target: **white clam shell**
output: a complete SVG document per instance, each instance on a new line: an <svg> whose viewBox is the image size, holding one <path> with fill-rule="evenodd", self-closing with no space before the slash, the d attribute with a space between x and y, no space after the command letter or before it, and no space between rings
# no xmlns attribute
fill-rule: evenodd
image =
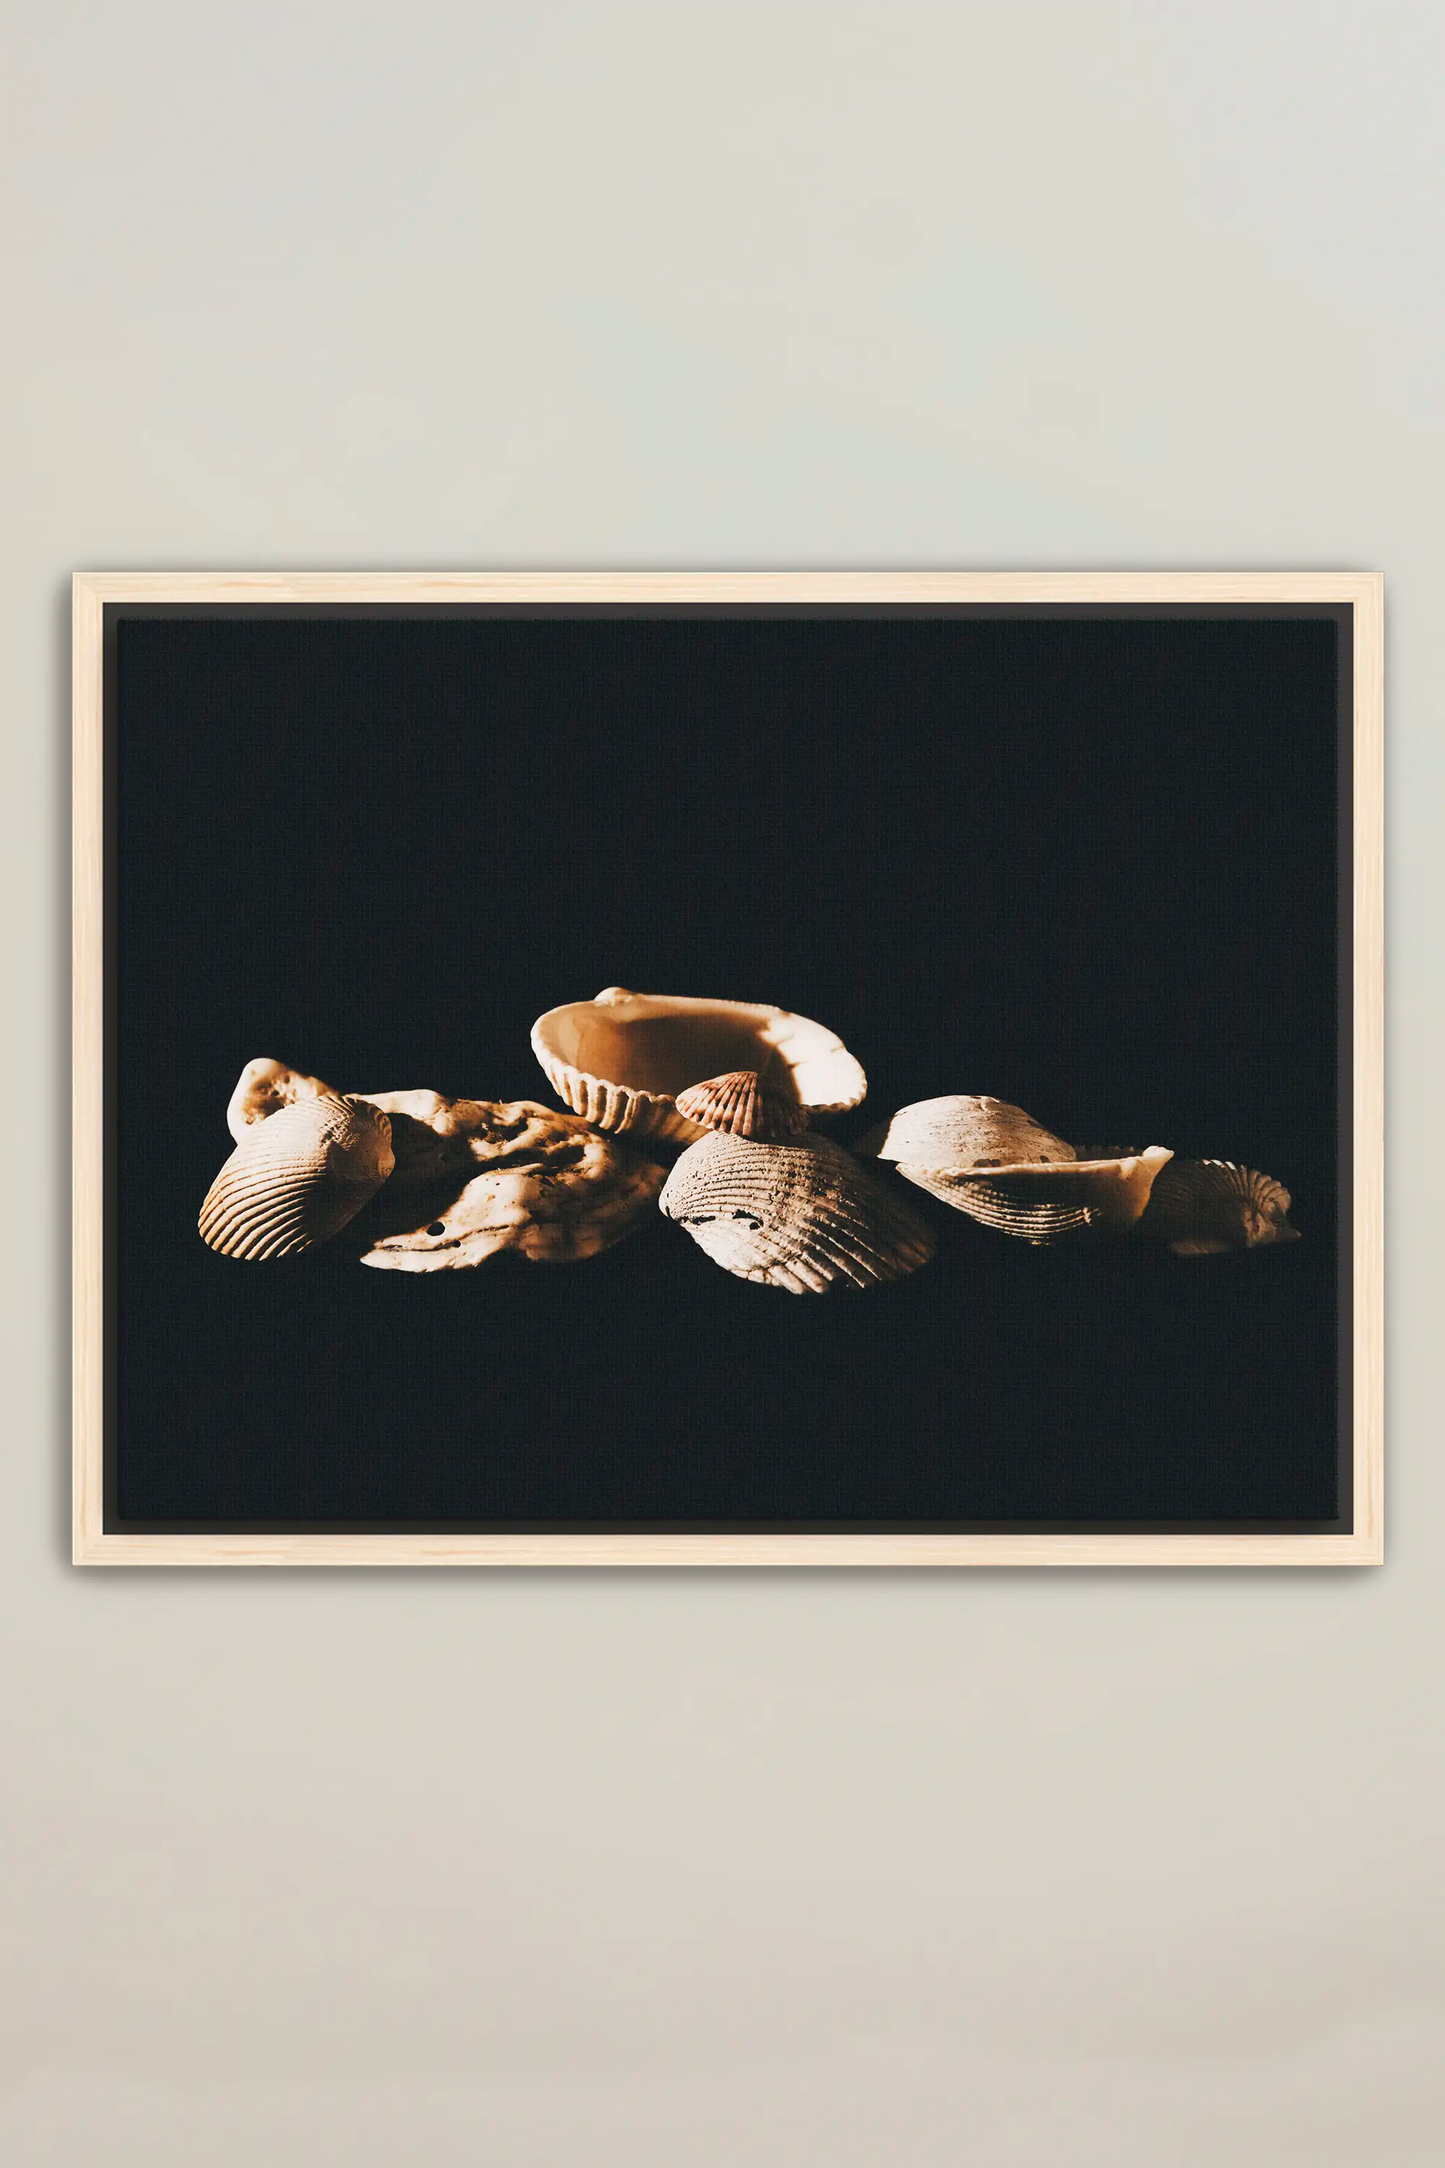
<svg viewBox="0 0 1445 2168"><path fill-rule="evenodd" d="M609 987L592 1000L561 1005L538 1018L531 1031L531 1045L551 1084L566 1105L599 1129L678 1143L692 1142L708 1131L677 1111L676 1096L688 1088L733 1071L756 1070L765 1086L814 1113L841 1113L861 1103L867 1089L863 1069L834 1033L812 1020L774 1006L719 999L634 993Z"/></svg>
<svg viewBox="0 0 1445 2168"><path fill-rule="evenodd" d="M337 1095L299 1098L248 1127L209 1189L197 1225L208 1246L222 1254L253 1261L299 1254L329 1239L355 1217L386 1180L394 1164L387 1115Z"/></svg>
<svg viewBox="0 0 1445 2168"><path fill-rule="evenodd" d="M664 1168L572 1116L531 1102L451 1101L431 1091L370 1094L367 1102L386 1110L399 1139L396 1175L347 1235L363 1263L378 1269L419 1273L473 1268L504 1249L534 1261L567 1262L590 1258L621 1240L650 1214L662 1184Z"/></svg>
<svg viewBox="0 0 1445 2168"><path fill-rule="evenodd" d="M899 1164L897 1171L913 1183L995 1231L1041 1245L1088 1233L1122 1233L1137 1225L1160 1171L1173 1155L1163 1147L1150 1147L1139 1153L1101 1159L1043 1162L984 1172L936 1170Z"/></svg>
<svg viewBox="0 0 1445 2168"><path fill-rule="evenodd" d="M798 1293L823 1292L840 1285L865 1288L901 1278L929 1260L936 1246L930 1229L885 1179L832 1141L814 1135L793 1144L763 1144L722 1132L711 1132L680 1155L658 1199L663 1212L679 1222L715 1262L737 1277Z"/></svg>
<svg viewBox="0 0 1445 2168"><path fill-rule="evenodd" d="M859 1151L893 1161L899 1174L951 1206L995 1230L1039 1245L1094 1231L1124 1231L1142 1214L1158 1169L1172 1156L1162 1147L1080 1160L1074 1147L1041 1126L1021 1108L989 1096L950 1094L907 1105L862 1141Z"/></svg>
<svg viewBox="0 0 1445 2168"><path fill-rule="evenodd" d="M1155 1184L1137 1231L1143 1236L1167 1242L1177 1255L1209 1255L1297 1240L1299 1231L1289 1224L1290 1193L1274 1179L1232 1162L1176 1159Z"/></svg>
<svg viewBox="0 0 1445 2168"><path fill-rule="evenodd" d="M1036 1122L1020 1108L989 1096L950 1094L906 1105L865 1139L858 1150L908 1167L962 1172L1077 1160L1075 1149Z"/></svg>

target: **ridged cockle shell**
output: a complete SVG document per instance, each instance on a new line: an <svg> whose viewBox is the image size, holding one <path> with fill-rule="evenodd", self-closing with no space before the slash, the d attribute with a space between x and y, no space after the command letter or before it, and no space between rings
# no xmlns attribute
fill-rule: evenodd
<svg viewBox="0 0 1445 2168"><path fill-rule="evenodd" d="M237 1146L216 1177L200 1210L199 1231L209 1247L225 1255L248 1260L279 1258L303 1252L329 1239L354 1218L384 1183L394 1164L387 1115L336 1094L312 1097L300 1097L245 1128Z"/></svg>
<svg viewBox="0 0 1445 2168"><path fill-rule="evenodd" d="M935 1245L931 1231L903 1197L894 1193L883 1176L831 1141L813 1136L792 1144L763 1144L716 1131L683 1151L664 1184L659 1202L663 1212L680 1223L716 1263L740 1278L796 1292L821 1292L842 1284L865 1288L901 1278L931 1258Z"/></svg>
<svg viewBox="0 0 1445 2168"><path fill-rule="evenodd" d="M901 1109L865 1139L860 1150L911 1168L962 1172L1077 1159L1074 1148L1041 1126L1020 1108L990 1096L953 1094L913 1103Z"/></svg>
<svg viewBox="0 0 1445 2168"><path fill-rule="evenodd" d="M1228 1161L1174 1159L1156 1180L1137 1231L1144 1237L1165 1241L1178 1255L1207 1255L1297 1240L1299 1232L1289 1223L1290 1193L1274 1179Z"/></svg>
<svg viewBox="0 0 1445 2168"><path fill-rule="evenodd" d="M987 1174L956 1173L899 1166L899 1173L974 1219L1002 1233L1040 1245L1087 1233L1125 1233L1138 1223L1158 1174L1172 1156L1164 1147L1150 1147L1141 1152L1107 1158L1040 1163Z"/></svg>

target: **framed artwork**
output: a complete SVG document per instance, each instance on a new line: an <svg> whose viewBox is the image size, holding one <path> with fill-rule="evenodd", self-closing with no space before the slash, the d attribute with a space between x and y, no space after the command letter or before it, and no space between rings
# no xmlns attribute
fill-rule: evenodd
<svg viewBox="0 0 1445 2168"><path fill-rule="evenodd" d="M241 574L83 574L75 580L74 1558L85 1565L1368 1565L1382 1559L1382 582L1377 574Z"/></svg>

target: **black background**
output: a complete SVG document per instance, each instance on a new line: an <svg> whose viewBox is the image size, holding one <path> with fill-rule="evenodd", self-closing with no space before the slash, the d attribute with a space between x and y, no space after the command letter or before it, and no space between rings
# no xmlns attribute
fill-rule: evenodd
<svg viewBox="0 0 1445 2168"><path fill-rule="evenodd" d="M1336 1255L1339 666L1335 615L284 612L113 612L111 731L110 1526L1329 1524L1340 1510ZM1303 1241L1252 1255L1184 1261L1142 1244L1034 1251L911 1192L942 1238L935 1262L892 1288L804 1298L733 1281L662 1217L598 1260L411 1277L327 1255L260 1267L213 1256L194 1231L198 1203L230 1147L223 1110L243 1063L270 1054L352 1091L425 1086L474 1097L552 1097L527 1042L540 1011L612 985L780 1002L837 1029L869 1074L866 1106L830 1128L846 1143L906 1101L951 1090L999 1094L1077 1143L1154 1144L1247 1162L1286 1182Z"/></svg>

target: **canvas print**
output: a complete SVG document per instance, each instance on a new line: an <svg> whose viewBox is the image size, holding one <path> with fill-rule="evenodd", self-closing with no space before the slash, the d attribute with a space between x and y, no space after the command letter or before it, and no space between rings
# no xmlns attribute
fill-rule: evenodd
<svg viewBox="0 0 1445 2168"><path fill-rule="evenodd" d="M102 1533L113 1538L378 1538L599 1538L646 1558L649 1539L765 1539L785 1559L836 1538L1022 1538L1340 1537L1358 1533L1352 1108L1355 621L1350 603L554 601L525 596L456 602L128 600L105 618L105 1291Z"/></svg>

